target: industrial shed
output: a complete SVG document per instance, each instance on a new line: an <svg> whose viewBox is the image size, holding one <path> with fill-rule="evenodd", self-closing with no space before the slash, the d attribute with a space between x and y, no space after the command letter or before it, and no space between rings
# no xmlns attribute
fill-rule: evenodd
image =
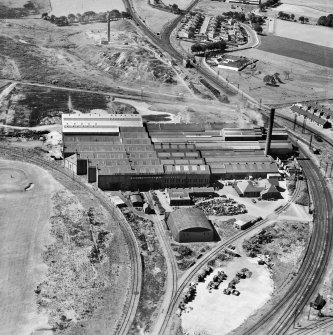
<svg viewBox="0 0 333 335"><path fill-rule="evenodd" d="M184 208L171 213L170 214L167 221L170 230L175 241L182 243L199 242L209 242L214 240L214 231L210 223L203 212L197 208Z"/></svg>

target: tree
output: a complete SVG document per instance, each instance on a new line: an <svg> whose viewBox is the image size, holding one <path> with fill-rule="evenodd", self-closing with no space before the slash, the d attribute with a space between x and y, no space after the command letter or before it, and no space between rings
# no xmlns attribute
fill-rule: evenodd
<svg viewBox="0 0 333 335"><path fill-rule="evenodd" d="M295 15L293 14L290 15L291 20L294 20L295 19Z"/></svg>
<svg viewBox="0 0 333 335"><path fill-rule="evenodd" d="M305 18L304 16L300 16L299 19L299 20L303 25Z"/></svg>
<svg viewBox="0 0 333 335"><path fill-rule="evenodd" d="M97 14L93 11L88 11L82 14L82 16L84 21L90 21L94 19L95 19L96 15Z"/></svg>
<svg viewBox="0 0 333 335"><path fill-rule="evenodd" d="M308 23L309 22L309 18L305 17L304 20L304 22Z"/></svg>
<svg viewBox="0 0 333 335"><path fill-rule="evenodd" d="M326 16L322 16L318 19L317 24L319 25L326 26L327 24L327 18Z"/></svg>
<svg viewBox="0 0 333 335"><path fill-rule="evenodd" d="M122 15L121 14L119 10L115 9L111 11L110 14L110 18L113 19L117 19L121 18Z"/></svg>
<svg viewBox="0 0 333 335"><path fill-rule="evenodd" d="M173 4L171 7L172 12L174 13L178 13L180 10L177 4Z"/></svg>
<svg viewBox="0 0 333 335"><path fill-rule="evenodd" d="M276 85L276 81L274 77L275 76L267 75L263 78L264 83L267 85Z"/></svg>
<svg viewBox="0 0 333 335"><path fill-rule="evenodd" d="M73 14L69 14L67 17L69 22L72 23L76 21L76 16Z"/></svg>
<svg viewBox="0 0 333 335"><path fill-rule="evenodd" d="M263 28L262 27L259 23L255 23L254 25L253 23L253 29L259 34L261 34L263 32Z"/></svg>
<svg viewBox="0 0 333 335"><path fill-rule="evenodd" d="M203 49L203 45L198 43L195 43L197 44L193 44L191 47L191 51L194 53L196 52L200 52L204 51Z"/></svg>
<svg viewBox="0 0 333 335"><path fill-rule="evenodd" d="M43 13L42 12L41 18L45 20L49 20L49 17L47 12Z"/></svg>
<svg viewBox="0 0 333 335"><path fill-rule="evenodd" d="M283 83L281 79L280 78L280 74L278 73L274 73L274 75L273 75L276 81L280 83Z"/></svg>
<svg viewBox="0 0 333 335"><path fill-rule="evenodd" d="M288 79L289 81L290 71L288 70L284 70L283 72L285 79Z"/></svg>

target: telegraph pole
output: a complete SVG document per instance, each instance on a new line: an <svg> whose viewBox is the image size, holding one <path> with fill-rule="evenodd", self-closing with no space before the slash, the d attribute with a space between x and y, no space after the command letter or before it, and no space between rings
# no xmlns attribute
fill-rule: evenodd
<svg viewBox="0 0 333 335"><path fill-rule="evenodd" d="M294 121L293 130L295 131L296 126L297 122L297 116L295 113Z"/></svg>
<svg viewBox="0 0 333 335"><path fill-rule="evenodd" d="M302 133L306 132L305 131L306 117L304 117L302 128Z"/></svg>

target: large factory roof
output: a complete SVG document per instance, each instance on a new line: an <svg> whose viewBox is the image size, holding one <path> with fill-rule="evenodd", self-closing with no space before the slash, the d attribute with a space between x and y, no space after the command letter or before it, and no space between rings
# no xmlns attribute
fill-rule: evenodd
<svg viewBox="0 0 333 335"><path fill-rule="evenodd" d="M185 143L181 144L163 143L155 143L154 146L155 150L159 151L164 150L173 151L171 150L176 150L191 151L195 150L195 145L193 144L187 144Z"/></svg>
<svg viewBox="0 0 333 335"><path fill-rule="evenodd" d="M98 169L99 173L98 171L99 176L108 175L121 175L126 174L130 175L149 174L163 174L164 172L163 167L161 166L135 166L135 168L132 167L134 166L128 166L124 165L126 166L99 167Z"/></svg>
<svg viewBox="0 0 333 335"><path fill-rule="evenodd" d="M146 124L146 125L148 132L161 131L176 131L174 132L183 131L204 131L205 129L204 125L202 124L188 123L154 123L150 122Z"/></svg>
<svg viewBox="0 0 333 335"><path fill-rule="evenodd" d="M109 135L66 135L64 138L64 142L67 143L82 143L80 142L87 143L97 143L95 142L102 143L118 143L122 142L119 136Z"/></svg>
<svg viewBox="0 0 333 335"><path fill-rule="evenodd" d="M142 127L143 125L141 116L136 114L101 114L89 113L85 114L81 113L82 114L62 114L62 129L63 133L119 133L119 127L123 126L130 127Z"/></svg>

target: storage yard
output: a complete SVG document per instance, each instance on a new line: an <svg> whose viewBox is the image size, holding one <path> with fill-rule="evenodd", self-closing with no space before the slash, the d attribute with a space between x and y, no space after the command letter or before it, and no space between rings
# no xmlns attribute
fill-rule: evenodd
<svg viewBox="0 0 333 335"><path fill-rule="evenodd" d="M248 317L265 304L273 292L273 282L269 270L266 268L257 264L256 260L248 258L234 259L228 262L222 268L217 268L201 283L199 282L196 287L196 296L194 300L186 305L186 308L181 317L183 330L190 335L199 334L226 335L245 321ZM233 294L227 295L222 291L228 288L228 284L241 268L248 268L252 273L250 278L240 279L240 283L235 286L240 293L239 297ZM223 270L228 275L227 279L222 282L218 288L210 291L207 289L207 285L219 271Z"/></svg>

